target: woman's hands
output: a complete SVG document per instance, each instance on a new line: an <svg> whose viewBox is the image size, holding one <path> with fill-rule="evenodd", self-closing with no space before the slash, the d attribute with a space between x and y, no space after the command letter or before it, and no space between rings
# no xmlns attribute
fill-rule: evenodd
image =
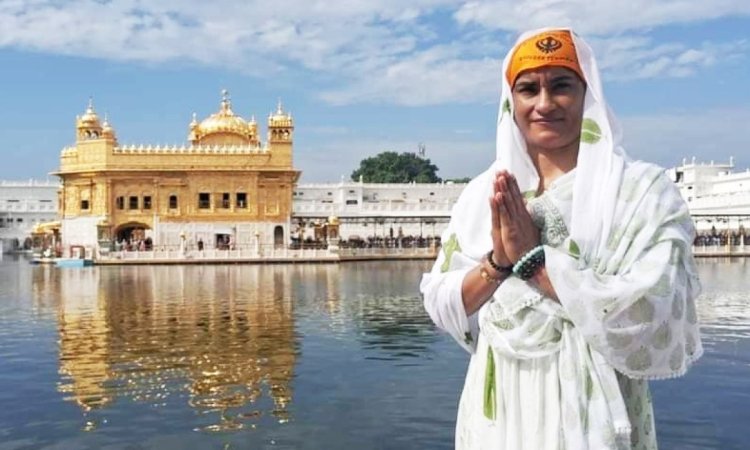
<svg viewBox="0 0 750 450"><path fill-rule="evenodd" d="M490 204L492 223L491 235L493 242L493 259L495 264L505 267L513 265L527 252L540 244L540 233L527 210L524 200L515 178L508 171L502 171L497 173L493 182L493 196L489 199ZM485 269L484 262L467 273L462 284L462 299L467 316L474 314L494 293L498 285L483 277L481 272ZM543 293L552 299L556 299L556 295L543 266L532 279ZM510 274L501 273L501 282Z"/></svg>
<svg viewBox="0 0 750 450"><path fill-rule="evenodd" d="M493 242L493 256L494 262L502 266L508 266L514 264L527 252L540 244L540 233L526 208L525 202L514 176L504 170L497 173L493 182L493 195L490 199L492 226L491 234Z"/></svg>

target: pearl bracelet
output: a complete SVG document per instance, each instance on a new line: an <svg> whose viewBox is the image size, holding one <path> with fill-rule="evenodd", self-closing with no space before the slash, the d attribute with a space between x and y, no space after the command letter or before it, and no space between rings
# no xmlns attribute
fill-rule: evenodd
<svg viewBox="0 0 750 450"><path fill-rule="evenodd" d="M536 272L545 264L545 257L543 245L538 245L529 251L520 258L518 262L516 262L512 269L513 273L523 280L527 280L533 277Z"/></svg>

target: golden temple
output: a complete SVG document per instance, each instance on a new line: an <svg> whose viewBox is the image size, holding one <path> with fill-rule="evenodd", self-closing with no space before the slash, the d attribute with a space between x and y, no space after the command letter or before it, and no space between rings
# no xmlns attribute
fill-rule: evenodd
<svg viewBox="0 0 750 450"><path fill-rule="evenodd" d="M284 246L289 238L293 188L301 173L293 168L293 120L291 114L283 110L281 103L268 117L266 142L260 141L257 123L253 117L249 122L234 113L228 92L224 89L218 111L199 123L194 113L189 127L188 144L180 146L119 145L114 129L106 117L101 122L90 101L85 113L76 120L76 145L62 149L59 170L53 174L61 178L59 209L64 249L74 246L100 249L122 245L146 245L162 248L183 248L197 245L221 248L266 245Z"/></svg>

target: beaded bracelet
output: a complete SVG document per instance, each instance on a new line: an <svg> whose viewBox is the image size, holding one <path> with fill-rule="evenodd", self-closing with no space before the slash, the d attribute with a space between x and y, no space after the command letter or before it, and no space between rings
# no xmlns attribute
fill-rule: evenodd
<svg viewBox="0 0 750 450"><path fill-rule="evenodd" d="M512 269L513 273L523 280L527 280L533 277L536 272L545 264L545 257L543 245L535 247L522 256L515 264Z"/></svg>
<svg viewBox="0 0 750 450"><path fill-rule="evenodd" d="M493 256L493 250L490 250L487 254L485 258L494 271L503 275L509 275L513 270L513 265L507 266L501 266L494 261Z"/></svg>

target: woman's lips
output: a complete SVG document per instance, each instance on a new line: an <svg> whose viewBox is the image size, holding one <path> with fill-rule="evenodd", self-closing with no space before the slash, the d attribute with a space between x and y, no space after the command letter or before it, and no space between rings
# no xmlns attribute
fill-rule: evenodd
<svg viewBox="0 0 750 450"><path fill-rule="evenodd" d="M564 121L560 119L545 119L543 120L536 120L532 121L532 124L544 127L555 127L561 125Z"/></svg>

